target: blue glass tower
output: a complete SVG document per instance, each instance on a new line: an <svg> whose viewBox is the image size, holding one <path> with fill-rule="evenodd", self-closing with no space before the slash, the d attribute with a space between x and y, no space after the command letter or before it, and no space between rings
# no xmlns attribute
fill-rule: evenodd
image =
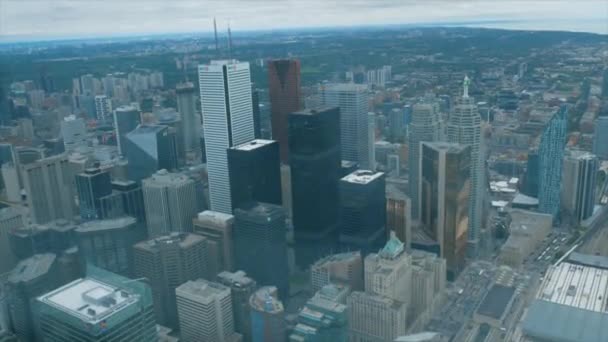
<svg viewBox="0 0 608 342"><path fill-rule="evenodd" d="M563 105L547 124L542 134L539 149L539 212L546 213L556 216L560 208L560 192L563 162L565 146L567 138L567 120L568 108Z"/></svg>

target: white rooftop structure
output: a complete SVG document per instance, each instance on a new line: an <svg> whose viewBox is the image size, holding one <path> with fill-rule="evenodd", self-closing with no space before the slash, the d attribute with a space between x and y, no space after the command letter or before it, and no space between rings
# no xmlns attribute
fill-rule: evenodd
<svg viewBox="0 0 608 342"><path fill-rule="evenodd" d="M255 139L251 141L241 144L234 147L232 149L244 151L251 151L257 149L257 148L265 146L275 142L274 140L260 139Z"/></svg>
<svg viewBox="0 0 608 342"><path fill-rule="evenodd" d="M367 184L383 176L385 174L381 172L376 172L368 170L357 170L348 175L344 176L341 180L346 182L362 184Z"/></svg>
<svg viewBox="0 0 608 342"><path fill-rule="evenodd" d="M42 296L37 299L42 302L66 313L86 323L95 324L106 319L118 312L139 301L139 296L125 290L104 283L98 280L90 278L86 278L76 280Z"/></svg>

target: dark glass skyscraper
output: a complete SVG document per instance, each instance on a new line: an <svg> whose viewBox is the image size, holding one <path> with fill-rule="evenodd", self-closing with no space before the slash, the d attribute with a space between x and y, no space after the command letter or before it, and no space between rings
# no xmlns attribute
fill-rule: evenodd
<svg viewBox="0 0 608 342"><path fill-rule="evenodd" d="M288 115L301 109L300 76L300 64L299 60L291 59L281 59L277 60L272 60L268 62L269 95L271 107L271 115L272 137L279 142L280 146L281 161L286 164L289 160L289 145L288 140L289 136L288 129Z"/></svg>
<svg viewBox="0 0 608 342"><path fill-rule="evenodd" d="M126 150L125 146L126 144L126 135L137 127L141 121L139 112L136 107L130 106L121 106L116 109L113 114L114 116L114 125L118 148L121 155L126 155Z"/></svg>
<svg viewBox="0 0 608 342"><path fill-rule="evenodd" d="M261 118L260 103L259 94L258 90L254 89L252 91L252 101L253 115L254 131L254 135L256 139L260 139L261 137Z"/></svg>
<svg viewBox="0 0 608 342"><path fill-rule="evenodd" d="M101 198L112 194L111 179L110 172L96 168L90 168L75 176L77 193L79 201L79 205L80 215L83 220L93 220L102 218Z"/></svg>
<svg viewBox="0 0 608 342"><path fill-rule="evenodd" d="M230 188L233 208L236 208L250 201L255 201L280 205L282 204L281 193L281 176L280 171L279 148L278 141L257 139L250 142L233 147L228 150L228 159L230 179Z"/></svg>
<svg viewBox="0 0 608 342"><path fill-rule="evenodd" d="M563 105L547 124L542 134L539 149L539 212L546 213L556 216L560 209L560 194L562 174L563 162L567 137L567 124L568 108Z"/></svg>
<svg viewBox="0 0 608 342"><path fill-rule="evenodd" d="M386 212L385 179L384 173L365 170L358 170L340 179L340 190L340 243L343 248L349 250L361 250L363 254L380 249L386 242Z"/></svg>
<svg viewBox="0 0 608 342"><path fill-rule="evenodd" d="M127 134L125 141L126 143L126 156L129 162L128 169L129 179L133 180L137 182L154 174L157 170L164 169L171 170L176 168L177 164L177 152L175 146L175 136L169 131L169 127L162 125L139 125L136 129Z"/></svg>
<svg viewBox="0 0 608 342"><path fill-rule="evenodd" d="M142 189L135 181L126 181L116 180L111 183L112 189L112 193L100 199L101 213L101 219L117 218L125 215L135 217L139 223L146 223Z"/></svg>
<svg viewBox="0 0 608 342"><path fill-rule="evenodd" d="M538 151L534 150L528 152L528 157L526 170L524 186L522 191L525 195L533 197L538 197L539 173L539 158Z"/></svg>
<svg viewBox="0 0 608 342"><path fill-rule="evenodd" d="M289 114L289 142L291 174L293 217L296 245L296 254L297 263L302 266L307 266L320 257L325 255L334 247L336 230L338 221L339 195L338 184L341 174L340 131L340 110L336 107L327 107L314 110L305 110Z"/></svg>
<svg viewBox="0 0 608 342"><path fill-rule="evenodd" d="M289 292L286 231L286 212L282 207L277 205L257 202L250 203L234 210L235 219L234 234L236 268L244 271L260 285L272 285L278 287L281 298L286 298Z"/></svg>

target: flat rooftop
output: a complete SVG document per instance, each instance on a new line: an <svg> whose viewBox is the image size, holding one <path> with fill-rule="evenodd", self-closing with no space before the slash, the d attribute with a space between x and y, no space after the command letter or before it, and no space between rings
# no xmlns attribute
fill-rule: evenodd
<svg viewBox="0 0 608 342"><path fill-rule="evenodd" d="M498 320L502 318L507 308L515 293L515 288L498 284L494 284L480 305L477 310L477 314L489 317Z"/></svg>
<svg viewBox="0 0 608 342"><path fill-rule="evenodd" d="M194 281L189 281L176 288L176 294L179 296L185 297L199 302L208 303L225 296L230 296L230 288L218 283L208 281L201 278Z"/></svg>
<svg viewBox="0 0 608 342"><path fill-rule="evenodd" d="M242 151L251 151L261 147L269 145L276 142L274 140L260 139L254 139L254 140L235 146L230 149L232 149Z"/></svg>
<svg viewBox="0 0 608 342"><path fill-rule="evenodd" d="M350 92L367 92L368 88L368 86L367 85L352 83L338 83L334 84L330 84L324 85L324 91Z"/></svg>
<svg viewBox="0 0 608 342"><path fill-rule="evenodd" d="M177 244L182 248L188 247L205 240L205 237L199 235L188 233L180 233L174 232L169 234L137 243L132 247L142 250L152 251L158 249L160 245Z"/></svg>
<svg viewBox="0 0 608 342"><path fill-rule="evenodd" d="M96 279L90 278L82 278L74 281L42 296L38 297L38 301L62 311L86 323L94 323L99 322L129 306L139 301L139 296L128 291L102 282Z"/></svg>
<svg viewBox="0 0 608 342"><path fill-rule="evenodd" d="M31 257L21 261L13 268L8 277L8 282L12 283L27 282L48 273L56 259L56 255L51 253L47 253L45 254L37 254Z"/></svg>
<svg viewBox="0 0 608 342"><path fill-rule="evenodd" d="M568 262L564 262L556 266L550 267L545 276L537 294L537 298L546 301L586 310L590 311L606 313L608 301L608 270L589 266L584 266L575 264Z"/></svg>
<svg viewBox="0 0 608 342"><path fill-rule="evenodd" d="M336 262L341 262L361 260L361 253L358 251L354 251L352 252L347 252L329 255L315 262L312 267L320 267Z"/></svg>
<svg viewBox="0 0 608 342"><path fill-rule="evenodd" d="M277 298L277 288L273 286L264 286L259 289L251 296L249 301L252 308L257 311L264 312L272 314L276 314L280 313L284 311L283 303Z"/></svg>
<svg viewBox="0 0 608 342"><path fill-rule="evenodd" d="M423 144L428 146L436 150L444 150L449 153L455 153L460 152L467 148L467 145L458 144L458 143L441 142L437 141L438 142L423 142Z"/></svg>
<svg viewBox="0 0 608 342"><path fill-rule="evenodd" d="M161 169L148 178L143 180L143 186L154 186L152 185L161 186L182 185L185 184L194 182L190 177L180 173L171 173L164 169Z"/></svg>
<svg viewBox="0 0 608 342"><path fill-rule="evenodd" d="M112 219L100 220L88 221L81 224L75 231L82 233L99 231L114 230L120 229L127 228L137 223L137 221L134 217L126 216Z"/></svg>
<svg viewBox="0 0 608 342"><path fill-rule="evenodd" d="M368 184L377 179L381 178L385 174L381 172L376 172L368 170L357 170L348 175L344 176L341 180L346 182L360 184Z"/></svg>
<svg viewBox="0 0 608 342"><path fill-rule="evenodd" d="M242 287L249 286L255 283L255 282L252 278L248 277L244 271L239 270L235 272L223 271L218 274L218 279L225 283L230 283L230 284Z"/></svg>

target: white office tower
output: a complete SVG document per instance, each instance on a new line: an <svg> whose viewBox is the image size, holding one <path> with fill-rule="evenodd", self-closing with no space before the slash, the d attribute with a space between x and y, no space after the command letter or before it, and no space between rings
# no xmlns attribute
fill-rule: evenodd
<svg viewBox="0 0 608 342"><path fill-rule="evenodd" d="M234 329L233 311L232 307L231 292L230 288L223 285L202 279L194 281L189 281L176 288L176 295L181 337L181 341L186 342L226 342L239 341L241 337Z"/></svg>
<svg viewBox="0 0 608 342"><path fill-rule="evenodd" d="M112 106L110 98L104 95L96 95L95 98L95 107L97 120L101 122L107 123L111 122L112 118Z"/></svg>
<svg viewBox="0 0 608 342"><path fill-rule="evenodd" d="M61 132L64 144L65 151L70 152L75 150L76 148L87 145L87 133L85 123L82 118L77 118L74 114L69 116L65 117L61 124Z"/></svg>
<svg viewBox="0 0 608 342"><path fill-rule="evenodd" d="M393 341L400 336L405 335L407 328L407 308L406 304L389 298L366 292L353 292L347 299L349 334L349 342L388 342Z"/></svg>
<svg viewBox="0 0 608 342"><path fill-rule="evenodd" d="M232 214L232 205L227 158L227 149L255 139L254 130L250 72L249 63L232 60L224 60L222 61L212 61L207 65L199 65L199 81L202 113L208 171L210 206L210 210Z"/></svg>
<svg viewBox="0 0 608 342"><path fill-rule="evenodd" d="M334 84L325 86L323 93L324 104L328 106L340 108L340 129L341 159L359 163L360 169L371 169L370 140L368 136L369 132L368 100L367 86L358 84L349 83L347 84Z"/></svg>
<svg viewBox="0 0 608 342"><path fill-rule="evenodd" d="M21 202L21 190L19 174L19 169L11 162L6 162L1 165L1 173L5 188L6 200L10 202L19 203Z"/></svg>
<svg viewBox="0 0 608 342"><path fill-rule="evenodd" d="M370 165L369 166L369 170L376 171L375 146L375 134L376 126L375 122L376 118L375 117L375 113L369 111L368 116L368 153Z"/></svg>
<svg viewBox="0 0 608 342"><path fill-rule="evenodd" d="M163 169L157 172L149 178L143 180L142 186L148 233L150 238L167 234L171 232L191 232L193 227L192 220L197 216L196 197L196 186L194 181L190 178L182 174L171 173Z"/></svg>
<svg viewBox="0 0 608 342"><path fill-rule="evenodd" d="M480 152L481 140L481 119L475 101L468 93L470 82L469 78L465 76L463 87L464 89L462 98L455 106L449 118L447 126L447 137L449 142L464 145L469 145L471 148L471 189L469 206L468 253L473 256L477 255L481 227L482 223L484 191L484 168L485 160Z"/></svg>
<svg viewBox="0 0 608 342"><path fill-rule="evenodd" d="M409 196L411 200L412 207L411 212L413 220L419 220L420 216L420 198L421 196L419 187L420 169L420 142L439 141L441 137L441 119L439 111L439 104L435 99L434 95L427 95L421 101L413 106L412 115L412 119L409 128L408 162L409 168Z"/></svg>
<svg viewBox="0 0 608 342"><path fill-rule="evenodd" d="M178 84L176 88L178 110L181 116L181 129L184 142L183 142L186 158L186 162L189 164L197 164L201 162L201 146L199 133L199 129L201 125L201 120L200 115L197 115L195 103L195 90L194 86L190 81L182 84Z"/></svg>
<svg viewBox="0 0 608 342"><path fill-rule="evenodd" d="M41 159L22 166L21 172L27 196L27 201L33 221L36 223L41 224L60 219L72 220L75 214L74 191L74 176L67 157L65 153L47 158Z"/></svg>
<svg viewBox="0 0 608 342"><path fill-rule="evenodd" d="M393 299L408 304L411 296L411 258L405 251L405 246L396 236L394 232L391 232L391 237L384 247L377 253L371 253L365 258L364 263L365 292L372 293Z"/></svg>

